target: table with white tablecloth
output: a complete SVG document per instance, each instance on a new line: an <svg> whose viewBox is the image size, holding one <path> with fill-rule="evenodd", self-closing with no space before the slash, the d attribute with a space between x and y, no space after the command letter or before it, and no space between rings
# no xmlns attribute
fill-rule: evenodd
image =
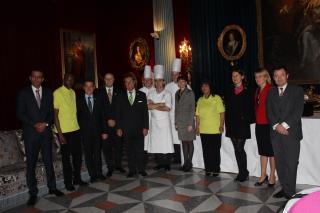
<svg viewBox="0 0 320 213"><path fill-rule="evenodd" d="M301 184L320 185L320 119L310 117L310 118L302 118L303 135L303 139L301 142L301 147L297 179L297 183ZM260 155L259 157L255 133L255 124L251 124L251 139L246 140L245 148L247 155L247 165L250 175L251 176L260 177ZM224 135L222 136L221 157L221 171L224 172L238 173L238 170L231 140ZM204 168L201 141L200 137L197 136L196 140L194 142L195 147L193 161L193 166L197 168Z"/></svg>

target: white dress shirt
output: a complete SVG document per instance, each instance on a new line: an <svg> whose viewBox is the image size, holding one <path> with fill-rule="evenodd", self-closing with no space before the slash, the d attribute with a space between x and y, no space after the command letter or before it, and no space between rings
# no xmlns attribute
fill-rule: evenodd
<svg viewBox="0 0 320 213"><path fill-rule="evenodd" d="M287 84L288 86L287 82L284 86L278 86L278 92L280 96L281 92L284 93L286 88L287 88ZM281 124L285 129L289 129L290 127L286 122L282 122ZM277 123L273 125L273 130L275 130L277 125L280 123ZM281 89L282 87L282 91Z"/></svg>
<svg viewBox="0 0 320 213"><path fill-rule="evenodd" d="M42 89L41 85L40 88L37 88L32 85L31 88L32 86L32 90L35 97L37 99L36 89L37 90L39 90L40 98L41 100L42 98Z"/></svg>
<svg viewBox="0 0 320 213"><path fill-rule="evenodd" d="M112 87L108 87L106 86L105 88L108 95L109 89L111 93L112 96L113 94L113 85Z"/></svg>
<svg viewBox="0 0 320 213"><path fill-rule="evenodd" d="M129 99L130 93L131 92L132 96L132 103L134 103L136 95L136 90L134 89L131 91L129 91L127 89L127 96Z"/></svg>

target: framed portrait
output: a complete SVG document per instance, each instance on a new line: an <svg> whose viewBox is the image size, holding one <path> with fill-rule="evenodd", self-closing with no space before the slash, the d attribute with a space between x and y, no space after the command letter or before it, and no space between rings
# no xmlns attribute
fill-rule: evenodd
<svg viewBox="0 0 320 213"><path fill-rule="evenodd" d="M259 65L263 65L271 71L276 65L284 65L288 68L289 74L289 81L299 84L320 84L320 7L320 1L312 0L301 0L297 1L279 0L267 0L269 1L256 0L257 10L259 49L259 53L261 61Z"/></svg>
<svg viewBox="0 0 320 213"><path fill-rule="evenodd" d="M150 58L150 53L148 45L146 40L142 38L137 38L130 44L129 57L130 62L132 67L137 70L142 70L147 63L148 65Z"/></svg>
<svg viewBox="0 0 320 213"><path fill-rule="evenodd" d="M94 81L98 88L97 68L96 55L96 45L95 34L91 33L80 32L62 29L60 31L61 54L62 68L62 77L66 73L73 73L75 77L75 87L77 88L81 87L85 79L89 79Z"/></svg>
<svg viewBox="0 0 320 213"><path fill-rule="evenodd" d="M227 25L223 30L218 39L217 45L222 57L229 61L235 61L240 59L243 55L246 49L246 34L244 30L238 25Z"/></svg>

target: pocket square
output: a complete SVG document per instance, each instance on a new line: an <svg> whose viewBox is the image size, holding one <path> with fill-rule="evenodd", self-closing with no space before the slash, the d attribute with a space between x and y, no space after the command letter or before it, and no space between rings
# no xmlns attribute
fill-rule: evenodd
<svg viewBox="0 0 320 213"><path fill-rule="evenodd" d="M138 101L140 103L144 101Z"/></svg>

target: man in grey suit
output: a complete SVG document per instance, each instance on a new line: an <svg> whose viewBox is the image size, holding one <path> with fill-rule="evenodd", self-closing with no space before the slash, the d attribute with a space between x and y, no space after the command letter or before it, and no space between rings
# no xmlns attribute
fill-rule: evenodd
<svg viewBox="0 0 320 213"><path fill-rule="evenodd" d="M274 151L277 172L282 189L272 197L279 198L283 197L289 199L295 194L296 186L296 180L300 149L300 142L302 139L302 129L301 120L304 104L304 96L303 89L300 87L292 85L287 83L289 75L285 66L281 66L274 69L273 77L277 86L270 90L267 97L267 115L272 129L271 134L271 139Z"/></svg>

